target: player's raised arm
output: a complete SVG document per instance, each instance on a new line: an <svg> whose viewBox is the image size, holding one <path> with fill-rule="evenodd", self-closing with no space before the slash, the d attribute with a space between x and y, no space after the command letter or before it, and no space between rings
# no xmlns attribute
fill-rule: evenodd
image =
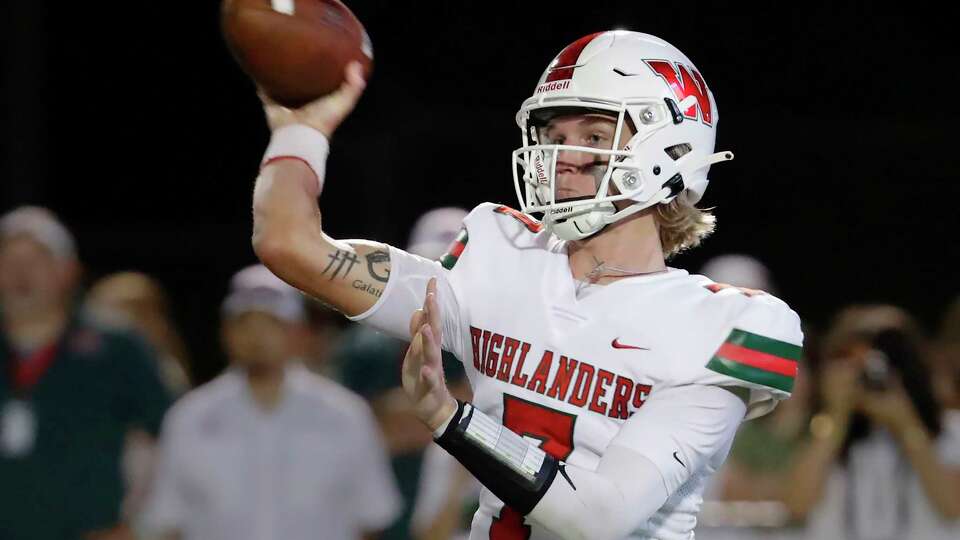
<svg viewBox="0 0 960 540"><path fill-rule="evenodd" d="M362 319L368 324L395 337L406 337L409 314L423 303L424 291L427 281L435 278L439 290L443 292L445 316L443 323L448 330L444 348L459 356L463 354L460 327L462 304L440 265L378 242L334 240L323 232L317 198L322 190L329 139L337 127L353 109L365 86L359 64L348 65L345 81L339 90L295 110L283 108L262 95L268 122L273 132L254 191L254 219L253 246L257 255L270 270L285 281L356 320Z"/></svg>
<svg viewBox="0 0 960 540"><path fill-rule="evenodd" d="M287 109L262 96L268 122L273 133L254 192L254 218L253 247L260 260L280 277L300 289L322 300L348 315L358 315L373 306L382 292L390 270L389 250L384 244L339 242L323 233L317 199L322 188L329 139L337 127L352 110L363 91L365 84L358 63L348 67L346 80L339 90L296 110Z"/></svg>

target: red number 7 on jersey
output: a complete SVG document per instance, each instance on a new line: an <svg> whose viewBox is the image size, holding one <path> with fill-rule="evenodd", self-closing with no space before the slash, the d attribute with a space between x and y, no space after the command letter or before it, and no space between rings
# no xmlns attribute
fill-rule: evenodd
<svg viewBox="0 0 960 540"><path fill-rule="evenodd" d="M504 393L503 423L507 428L523 436L537 439L541 441L540 447L547 453L560 460L565 460L573 451L573 432L577 416L551 409L538 404L509 395ZM499 516L494 518L490 530L490 540L527 540L530 535L530 527L524 524L524 517L511 508L504 506Z"/></svg>

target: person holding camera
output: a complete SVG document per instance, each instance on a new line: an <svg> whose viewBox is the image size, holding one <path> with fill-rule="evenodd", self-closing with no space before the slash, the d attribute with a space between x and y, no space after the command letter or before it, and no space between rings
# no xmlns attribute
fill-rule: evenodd
<svg viewBox="0 0 960 540"><path fill-rule="evenodd" d="M824 339L823 350L825 362L818 381L820 402L810 423L809 439L793 460L785 502L794 519L805 519L810 538L892 539L909 538L958 538L960 511L960 462L957 458L960 436L941 423L941 409L932 392L929 371L923 357L925 344L913 320L903 310L890 306L853 306L841 311Z"/></svg>

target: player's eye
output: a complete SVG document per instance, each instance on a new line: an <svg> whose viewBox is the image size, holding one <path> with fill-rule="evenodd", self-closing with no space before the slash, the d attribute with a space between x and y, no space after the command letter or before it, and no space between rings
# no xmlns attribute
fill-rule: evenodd
<svg viewBox="0 0 960 540"><path fill-rule="evenodd" d="M548 133L545 138L545 144L564 144L565 136L561 134L554 135Z"/></svg>
<svg viewBox="0 0 960 540"><path fill-rule="evenodd" d="M610 137L603 133L597 132L589 135L586 139L587 144L592 147L599 147L611 144L610 143Z"/></svg>

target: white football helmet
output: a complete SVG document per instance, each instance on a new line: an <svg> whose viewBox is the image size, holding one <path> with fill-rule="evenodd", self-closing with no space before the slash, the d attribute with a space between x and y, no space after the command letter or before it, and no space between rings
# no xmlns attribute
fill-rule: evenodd
<svg viewBox="0 0 960 540"><path fill-rule="evenodd" d="M523 136L523 146L513 152L514 182L522 212L543 214L543 223L562 240L579 240L597 233L607 225L656 204L667 203L679 195L697 203L708 185L707 173L713 163L734 159L731 152L714 153L718 111L713 95L699 72L685 55L672 45L652 35L627 31L609 31L588 35L567 46L549 65L538 82L533 96L524 101L516 117ZM557 144L543 144L539 130L554 114L572 109L576 112L602 113L616 118L616 132L611 149ZM606 169L598 179L596 196L556 201L556 158L561 150L593 153L606 164ZM621 129L626 121L636 132L619 151ZM635 203L618 211L613 202L629 199Z"/></svg>

